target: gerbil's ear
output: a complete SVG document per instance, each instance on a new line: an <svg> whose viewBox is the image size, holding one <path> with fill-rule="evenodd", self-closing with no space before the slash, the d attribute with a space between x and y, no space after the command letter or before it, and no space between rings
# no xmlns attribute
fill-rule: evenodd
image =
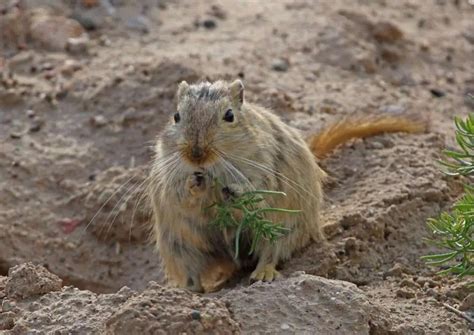
<svg viewBox="0 0 474 335"><path fill-rule="evenodd" d="M244 101L244 86L241 80L236 80L230 84L229 89L232 104L240 108Z"/></svg>
<svg viewBox="0 0 474 335"><path fill-rule="evenodd" d="M179 85L178 87L177 94L178 101L182 100L183 97L188 93L189 89L189 85L186 81L182 81Z"/></svg>

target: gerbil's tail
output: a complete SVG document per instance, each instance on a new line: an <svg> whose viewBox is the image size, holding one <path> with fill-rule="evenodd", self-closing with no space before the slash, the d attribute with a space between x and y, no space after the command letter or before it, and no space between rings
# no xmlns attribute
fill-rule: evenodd
<svg viewBox="0 0 474 335"><path fill-rule="evenodd" d="M323 159L330 153L340 145L345 143L352 139L359 138L364 138L384 133L394 133L398 132L411 133L421 133L426 131L428 127L427 121L415 119L405 116L372 116L350 117L345 118L322 130L319 134L311 136L308 140L308 145L317 158Z"/></svg>

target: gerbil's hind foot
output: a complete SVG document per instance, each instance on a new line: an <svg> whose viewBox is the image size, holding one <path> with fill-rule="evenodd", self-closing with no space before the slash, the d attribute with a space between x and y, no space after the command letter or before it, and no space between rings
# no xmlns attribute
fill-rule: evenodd
<svg viewBox="0 0 474 335"><path fill-rule="evenodd" d="M250 277L250 280L253 284L253 282L260 281L271 282L280 277L281 277L281 274L276 270L275 265L271 264L268 264L262 267L257 267L252 273Z"/></svg>

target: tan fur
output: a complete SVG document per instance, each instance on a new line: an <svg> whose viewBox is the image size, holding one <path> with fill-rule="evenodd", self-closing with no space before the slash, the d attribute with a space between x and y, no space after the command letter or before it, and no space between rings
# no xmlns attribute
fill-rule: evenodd
<svg viewBox="0 0 474 335"><path fill-rule="evenodd" d="M320 215L323 196L321 185L326 173L317 165L313 152L319 156L324 156L337 146L351 138L367 136L388 131L414 131L419 128L401 119L389 118L356 121L337 124L317 137L310 139L311 150L298 131L290 127L268 110L245 101L243 84L238 80L230 84L220 81L213 83L200 83L192 86L184 82L179 85L177 113L164 130L157 140L156 157L151 171L149 190L154 216L154 235L167 278L174 285L200 291L212 285L204 284L210 278L218 276L224 281L247 260L240 258L233 264L234 249L233 244L235 233L232 229L223 232L209 224L216 214L205 209L215 202L222 200L221 190L212 182L216 178L237 193L248 190L263 189L286 192L287 196L268 197L267 206L302 210L298 215L275 213L267 215L268 219L290 228L290 233L273 243L262 241L258 246L253 258L256 267L251 277L270 281L279 275L275 269L280 262L289 259L293 253L307 245L311 240L321 243L324 239L321 228ZM225 119L229 109L233 115L232 123Z"/></svg>
<svg viewBox="0 0 474 335"><path fill-rule="evenodd" d="M382 116L363 116L354 118L345 118L331 126L326 128L318 134L313 136L308 139L308 143L312 151L317 157L321 159L325 157L340 145L345 143L352 139L359 138L364 138L384 133L394 133L398 132L415 133L419 133L426 130L426 123L419 120L414 120L407 117L384 115Z"/></svg>

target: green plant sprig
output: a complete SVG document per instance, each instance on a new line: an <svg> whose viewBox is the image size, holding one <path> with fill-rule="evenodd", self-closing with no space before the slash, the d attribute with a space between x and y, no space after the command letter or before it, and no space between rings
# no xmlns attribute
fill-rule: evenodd
<svg viewBox="0 0 474 335"><path fill-rule="evenodd" d="M465 195L455 203L451 212L443 212L437 219L428 219L428 226L437 238L429 241L437 246L449 250L446 252L429 255L421 257L428 264L438 266L446 264L448 268L437 273L442 274L455 274L459 276L474 275L474 187L471 185L465 185ZM460 150L444 150L443 152L448 160L439 162L445 167L444 173L451 176L472 176L474 173L474 115L470 115L464 120L455 117L456 135L456 141Z"/></svg>
<svg viewBox="0 0 474 335"><path fill-rule="evenodd" d="M219 203L215 203L207 208L216 207L216 218L210 223L220 229L232 228L236 229L235 242L234 258L238 258L240 250L241 237L244 232L249 232L252 237L251 247L249 251L249 255L255 252L257 245L262 239L267 240L273 243L279 238L291 230L282 225L271 221L266 218L264 214L274 212L293 214L299 213L302 211L288 209L258 206L265 201L264 196L287 196L284 192L271 191L267 190L257 190L245 192L239 196L232 197L227 201L223 201ZM233 216L236 210L241 212L242 219L240 221Z"/></svg>

